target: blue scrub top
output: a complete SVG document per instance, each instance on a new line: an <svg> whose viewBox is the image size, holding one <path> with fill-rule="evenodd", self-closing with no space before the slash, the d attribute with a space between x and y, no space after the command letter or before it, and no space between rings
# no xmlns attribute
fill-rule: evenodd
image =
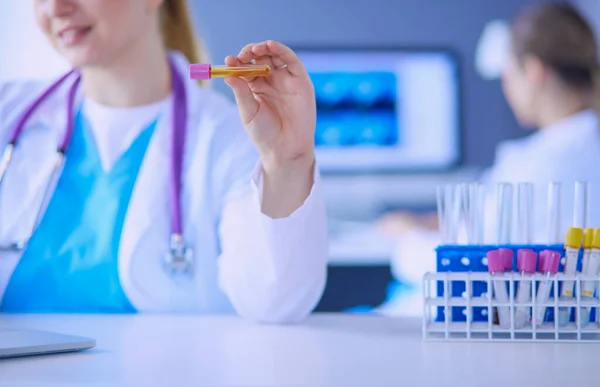
<svg viewBox="0 0 600 387"><path fill-rule="evenodd" d="M104 171L93 136L81 111L76 116L72 141L66 156L64 168L48 206L11 277L2 300L2 312L67 313L127 313L136 311L121 287L118 270L118 251L124 222L134 185L157 121L152 122L135 140L109 171Z"/></svg>

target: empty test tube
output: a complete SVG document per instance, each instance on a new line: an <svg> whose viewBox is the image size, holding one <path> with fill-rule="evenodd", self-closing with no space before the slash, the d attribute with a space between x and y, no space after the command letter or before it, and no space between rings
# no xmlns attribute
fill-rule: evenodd
<svg viewBox="0 0 600 387"><path fill-rule="evenodd" d="M561 215L560 211L561 199L561 184L557 182L550 182L548 186L548 192L547 196L548 200L547 213L547 240L548 244L556 244L560 243L560 235L561 231L560 229Z"/></svg>
<svg viewBox="0 0 600 387"><path fill-rule="evenodd" d="M483 244L483 212L484 188L483 184L477 183L461 184L461 191L463 207L463 211L466 225L467 237L467 243L471 245L479 244Z"/></svg>
<svg viewBox="0 0 600 387"><path fill-rule="evenodd" d="M457 244L458 232L460 226L461 204L460 186L449 185L438 186L436 189L437 200L438 220L439 221L442 244Z"/></svg>
<svg viewBox="0 0 600 387"><path fill-rule="evenodd" d="M525 244L531 244L533 241L532 229L533 205L533 197L534 187L532 183L519 183L517 186L517 219L515 241L516 243Z"/></svg>
<svg viewBox="0 0 600 387"><path fill-rule="evenodd" d="M497 186L497 244L506 244L510 243L510 233L512 222L512 218L511 216L513 208L512 202L513 194L512 184L507 183L499 183Z"/></svg>
<svg viewBox="0 0 600 387"><path fill-rule="evenodd" d="M587 209L588 205L588 184L584 182L576 181L574 189L574 200L573 223L573 227L582 228L582 229L588 227L586 225L588 213Z"/></svg>
<svg viewBox="0 0 600 387"><path fill-rule="evenodd" d="M189 68L190 72L190 78L196 80L208 80L213 78L236 77L267 77L270 73L270 67L267 65L252 65L232 66L228 66L205 64L191 64Z"/></svg>

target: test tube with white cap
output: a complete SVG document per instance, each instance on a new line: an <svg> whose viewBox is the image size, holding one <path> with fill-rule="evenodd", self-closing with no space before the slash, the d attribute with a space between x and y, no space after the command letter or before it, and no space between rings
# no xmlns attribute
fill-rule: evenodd
<svg viewBox="0 0 600 387"><path fill-rule="evenodd" d="M536 325L540 325L543 323L547 307L541 305L548 302L553 283L553 278L557 273L560 261L560 253L550 250L542 250L539 255L539 271L544 275L544 279L540 281L537 291L536 302L535 321Z"/></svg>
<svg viewBox="0 0 600 387"><path fill-rule="evenodd" d="M531 293L533 277L536 270L537 259L537 255L532 249L519 249L517 252L517 263L518 271L524 279L519 281L516 296L516 303L519 304L529 303L531 300ZM530 307L526 306L517 306L515 314L515 328L519 329L527 325L530 320Z"/></svg>

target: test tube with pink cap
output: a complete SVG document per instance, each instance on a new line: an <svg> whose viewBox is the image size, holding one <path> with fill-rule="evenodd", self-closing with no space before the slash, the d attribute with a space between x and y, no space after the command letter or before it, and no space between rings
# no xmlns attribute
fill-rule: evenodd
<svg viewBox="0 0 600 387"><path fill-rule="evenodd" d="M507 281L504 277L504 273L506 269L506 253L503 254L500 250L487 251L486 255L488 263L488 270L493 277L497 277L493 281L493 291L495 300L506 305L497 307L500 326L503 328L510 328L510 318L509 299L507 289Z"/></svg>
<svg viewBox="0 0 600 387"><path fill-rule="evenodd" d="M547 302L549 298L551 289L554 282L553 278L557 273L560 261L560 255L558 252L549 250L542 250L539 255L539 271L543 274L545 278L541 280L538 288L536 300L537 308L535 312L535 321L536 325L541 325L544 321L544 317L546 312L547 306L540 306Z"/></svg>
<svg viewBox="0 0 600 387"><path fill-rule="evenodd" d="M517 264L518 270L522 277L528 278L520 280L518 284L516 296L516 304L522 304L529 303L531 300L531 293L533 277L536 270L537 259L537 255L533 250L527 249L519 249L517 252ZM530 307L526 306L517 306L515 313L515 328L519 329L527 325L530 320Z"/></svg>

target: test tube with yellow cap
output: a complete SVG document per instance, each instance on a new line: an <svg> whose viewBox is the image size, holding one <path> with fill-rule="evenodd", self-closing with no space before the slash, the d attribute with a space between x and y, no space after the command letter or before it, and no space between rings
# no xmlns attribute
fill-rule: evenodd
<svg viewBox="0 0 600 387"><path fill-rule="evenodd" d="M583 236L583 229L576 227L570 227L567 232L564 245L566 253L565 255L566 261L564 265L564 275L574 275L576 274L579 249L581 248ZM572 297L573 295L574 280L565 280L562 287L561 292L561 297Z"/></svg>
<svg viewBox="0 0 600 387"><path fill-rule="evenodd" d="M596 276L600 270L600 228L594 229L586 229L584 235L584 257L582 267L582 274L588 276ZM582 296L587 297L592 297L598 281L583 281L582 288Z"/></svg>
<svg viewBox="0 0 600 387"><path fill-rule="evenodd" d="M190 78L196 80L208 80L213 78L236 77L265 77L269 75L271 68L267 65L257 65L253 64L237 66L211 65L210 64L191 64L189 68L190 72Z"/></svg>

